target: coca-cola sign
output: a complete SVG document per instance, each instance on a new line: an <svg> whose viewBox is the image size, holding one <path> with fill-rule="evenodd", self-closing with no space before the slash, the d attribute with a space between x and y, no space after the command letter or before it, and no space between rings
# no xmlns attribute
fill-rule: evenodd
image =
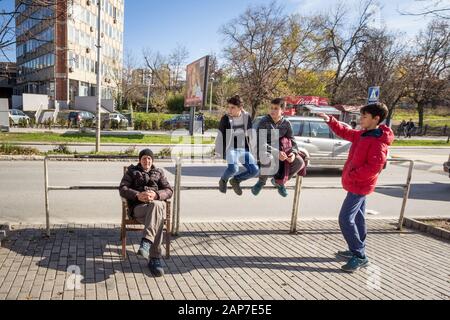
<svg viewBox="0 0 450 320"><path fill-rule="evenodd" d="M324 106L328 106L329 104L329 99L327 98L315 96L297 96L295 97L288 97L285 99L287 103L287 104L294 105L307 105Z"/></svg>

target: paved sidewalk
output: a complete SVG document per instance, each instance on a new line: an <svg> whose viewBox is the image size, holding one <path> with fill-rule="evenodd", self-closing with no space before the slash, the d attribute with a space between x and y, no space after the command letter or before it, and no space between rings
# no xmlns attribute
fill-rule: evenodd
<svg viewBox="0 0 450 320"><path fill-rule="evenodd" d="M336 221L319 221L301 222L299 235L288 235L289 224L285 222L262 223L256 222L224 224L182 224L182 235L173 241L172 259L166 261L166 277L157 279L151 277L144 261L135 255L140 237L139 233L130 233L128 260L120 261L119 226L107 225L92 225L54 226L52 237L48 241L42 237L42 230L35 226L22 226L12 230L0 251L0 299L157 299L274 299L278 300L289 299L450 299L450 243L410 230L400 234L394 228L395 221L369 220L368 253L372 263L370 267L353 275L345 274L338 269L342 263L333 256L336 251L345 248ZM79 290L69 290L66 280L75 280L66 270L72 265L79 266L84 279Z"/></svg>

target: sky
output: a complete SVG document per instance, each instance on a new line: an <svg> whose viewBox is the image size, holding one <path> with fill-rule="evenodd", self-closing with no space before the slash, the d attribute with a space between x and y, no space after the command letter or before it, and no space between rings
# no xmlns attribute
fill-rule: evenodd
<svg viewBox="0 0 450 320"><path fill-rule="evenodd" d="M142 53L144 48L167 55L179 44L185 46L189 52L189 61L193 61L206 55L214 52L220 57L224 41L223 37L219 32L220 27L237 17L250 5L267 4L273 0L125 0L125 17L124 50L135 56L138 61L142 60ZM411 38L426 26L428 19L422 17L402 16L398 11L413 11L418 5L417 1L411 0L378 0L378 16L377 23L385 24L389 29L405 33L406 38ZM288 13L311 14L325 12L337 4L339 0L278 0ZM343 0L349 7L351 12L355 12L361 0ZM0 10L10 8L15 0L0 0ZM10 59L15 60L15 51L11 50ZM5 59L0 57L1 62Z"/></svg>

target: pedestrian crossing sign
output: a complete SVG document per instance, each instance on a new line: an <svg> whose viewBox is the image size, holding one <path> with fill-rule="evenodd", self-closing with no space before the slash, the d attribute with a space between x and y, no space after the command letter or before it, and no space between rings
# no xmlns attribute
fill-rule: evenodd
<svg viewBox="0 0 450 320"><path fill-rule="evenodd" d="M380 87L370 87L369 90L368 99L368 103L375 103L379 102L380 96Z"/></svg>

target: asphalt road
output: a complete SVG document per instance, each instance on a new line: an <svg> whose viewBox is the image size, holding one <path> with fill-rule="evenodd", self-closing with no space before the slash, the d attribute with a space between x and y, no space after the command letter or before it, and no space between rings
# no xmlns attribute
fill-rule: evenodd
<svg viewBox="0 0 450 320"><path fill-rule="evenodd" d="M199 163L184 165L182 180L182 186L211 186L211 190L199 191L183 191L181 198L181 222L191 222L289 220L292 212L293 190L287 199L282 198L271 187L264 190L259 197L254 197L247 189L242 197L235 196L231 190L225 196L217 191L217 182L224 169L224 165ZM44 224L45 219L43 162L0 162L0 223ZM450 179L442 170L442 164L448 159L449 149L421 149L393 149L391 155L395 157L407 157L416 160L410 199L408 203L406 215L412 217L430 217L441 216L450 217ZM120 200L117 191L52 191L50 195L51 223L120 223L121 209ZM332 170L311 170L303 183L307 188L301 193L300 219L336 219L346 193L340 187L340 171ZM100 185L118 185L122 175L124 163L51 162L49 166L49 180L51 186ZM368 199L369 218L398 218L401 206L403 193L402 189L380 189ZM407 164L391 164L382 174L379 184L383 186L392 186L406 183ZM166 171L170 181L174 181L174 165L168 161L160 164ZM322 187L322 189L309 189L309 187ZM247 185L251 185L256 181L251 181Z"/></svg>

